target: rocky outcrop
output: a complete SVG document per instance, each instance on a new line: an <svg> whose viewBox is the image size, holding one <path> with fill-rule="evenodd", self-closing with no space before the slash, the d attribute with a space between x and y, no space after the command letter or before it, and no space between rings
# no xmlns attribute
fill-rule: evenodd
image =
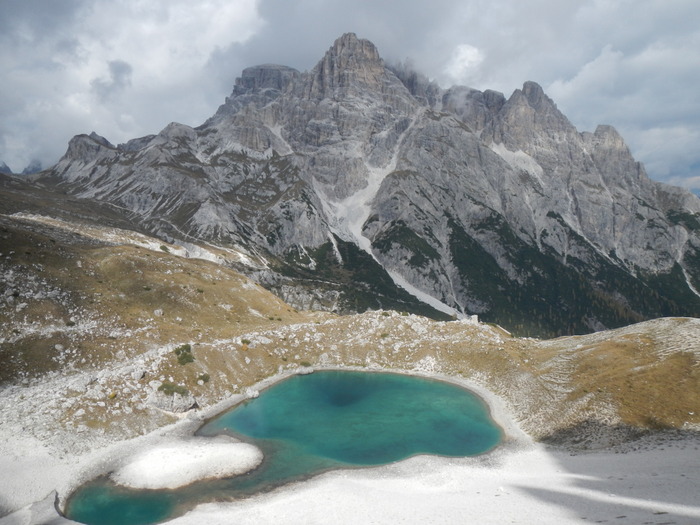
<svg viewBox="0 0 700 525"><path fill-rule="evenodd" d="M158 390L151 393L146 400L146 404L154 408L168 412L175 413L182 413L187 412L198 407L197 402L193 395L188 392L183 393L177 392L168 393Z"/></svg>
<svg viewBox="0 0 700 525"><path fill-rule="evenodd" d="M236 79L232 94L218 110L216 114L204 126L209 126L223 119L230 118L247 106L252 106L257 109L261 109L281 95L301 74L296 70L287 66L272 64L264 64L244 69L240 77Z"/></svg>
<svg viewBox="0 0 700 525"><path fill-rule="evenodd" d="M31 175L40 172L43 168L42 163L38 160L34 159L22 170L22 175Z"/></svg>
<svg viewBox="0 0 700 525"><path fill-rule="evenodd" d="M383 81L386 76L386 68L375 46L370 41L357 38L355 34L349 33L340 37L327 52L324 57L307 76L302 88L302 98L319 101L326 99L342 98L354 95L362 97L368 94L384 91Z"/></svg>
<svg viewBox="0 0 700 525"><path fill-rule="evenodd" d="M236 79L234 87L233 96L239 96L259 92L265 90L271 90L278 94L285 91L292 81L299 77L299 72L292 68L285 66L273 64L265 64L244 69L240 78Z"/></svg>

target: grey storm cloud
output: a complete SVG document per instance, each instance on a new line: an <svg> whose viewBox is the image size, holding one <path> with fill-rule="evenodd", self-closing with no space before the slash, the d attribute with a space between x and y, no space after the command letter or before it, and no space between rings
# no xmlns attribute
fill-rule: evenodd
<svg viewBox="0 0 700 525"><path fill-rule="evenodd" d="M40 158L45 166L59 159L72 135L95 130L115 143L158 131L172 120L195 126L207 119L230 92L235 79L246 66L272 62L308 71L341 34L350 31L373 41L388 62L406 61L444 87L456 84L511 93L529 79L538 82L580 130L593 130L598 123L617 126L637 159L644 162L651 177L700 190L700 97L696 95L700 77L700 5L696 0L572 0L558 3L550 0L413 0L353 0L211 0L203 3L186 0L153 1L3 0L0 4L0 65L5 83L0 94L0 158L18 171L31 159Z"/></svg>
<svg viewBox="0 0 700 525"><path fill-rule="evenodd" d="M85 2L81 0L3 0L1 5L0 28L0 34L5 36L22 34L26 37L35 38L46 38L62 31L67 25L71 23L78 12Z"/></svg>
<svg viewBox="0 0 700 525"><path fill-rule="evenodd" d="M132 68L127 62L120 60L113 60L108 63L109 71L109 78L96 78L91 81L91 86L93 91L103 103L114 95L120 93L126 88L131 85L131 80Z"/></svg>

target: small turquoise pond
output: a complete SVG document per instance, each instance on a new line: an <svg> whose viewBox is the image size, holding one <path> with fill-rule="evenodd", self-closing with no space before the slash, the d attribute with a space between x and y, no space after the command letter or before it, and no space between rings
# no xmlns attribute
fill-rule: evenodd
<svg viewBox="0 0 700 525"><path fill-rule="evenodd" d="M309 375L293 376L263 391L259 397L241 404L205 424L196 434L206 436L227 433L254 444L264 452L265 459L259 468L245 475L229 479L197 483L180 489L163 491L126 489L113 484L106 478L93 481L76 491L68 501L66 515L73 520L96 525L135 525L153 523L178 515L201 502L231 500L267 490L291 481L300 480L327 470L386 464L420 454L428 454L457 457L478 455L494 448L501 440L502 432L491 418L486 404L474 394L453 384L407 375L343 371L321 371Z"/></svg>

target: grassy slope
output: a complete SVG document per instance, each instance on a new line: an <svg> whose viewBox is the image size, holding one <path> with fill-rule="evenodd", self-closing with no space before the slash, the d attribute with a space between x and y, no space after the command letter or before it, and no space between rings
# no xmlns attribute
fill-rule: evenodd
<svg viewBox="0 0 700 525"><path fill-rule="evenodd" d="M609 332L544 341L514 338L494 326L461 322L436 322L423 317L392 312L372 312L350 316L297 312L257 285L224 266L206 261L179 257L157 248L158 242L122 232L120 245L101 242L99 230L85 229L91 235L77 235L64 227L0 216L0 269L4 280L0 308L0 383L5 400L0 415L7 424L27 426L41 439L72 435L76 444L86 436L125 437L147 432L176 418L149 405L148 398L164 381L191 391L201 406L210 405L280 371L306 364L404 370L468 379L503 398L523 429L538 439L565 439L566 430L592 424L596 428L700 428L700 322L693 319L668 319L648 322ZM180 365L173 350L180 344L191 343L194 362ZM27 423L26 414L32 414L35 424Z"/></svg>

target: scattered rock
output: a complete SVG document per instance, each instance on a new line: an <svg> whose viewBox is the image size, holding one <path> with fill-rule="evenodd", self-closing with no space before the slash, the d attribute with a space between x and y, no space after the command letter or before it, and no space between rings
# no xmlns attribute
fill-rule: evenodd
<svg viewBox="0 0 700 525"><path fill-rule="evenodd" d="M161 391L155 391L149 395L146 401L147 405L164 411L176 413L183 413L193 409L198 408L197 401L191 393L181 394L175 391L171 396Z"/></svg>
<svg viewBox="0 0 700 525"><path fill-rule="evenodd" d="M249 399L253 399L259 397L259 391L255 389L249 387L245 389L243 393L245 397Z"/></svg>

